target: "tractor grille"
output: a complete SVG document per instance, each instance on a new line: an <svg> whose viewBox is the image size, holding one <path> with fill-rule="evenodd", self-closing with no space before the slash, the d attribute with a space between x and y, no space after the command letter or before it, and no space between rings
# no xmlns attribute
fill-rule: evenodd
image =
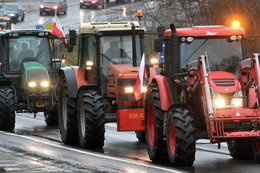
<svg viewBox="0 0 260 173"><path fill-rule="evenodd" d="M221 79L212 79L212 80L215 84L217 86L224 87L235 86L235 79L231 78L223 78Z"/></svg>

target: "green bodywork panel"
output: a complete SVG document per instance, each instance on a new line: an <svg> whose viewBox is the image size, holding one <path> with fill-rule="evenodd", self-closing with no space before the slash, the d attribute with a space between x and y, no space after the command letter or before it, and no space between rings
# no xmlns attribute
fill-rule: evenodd
<svg viewBox="0 0 260 173"><path fill-rule="evenodd" d="M49 91L49 87L47 88L43 88L39 85L42 81L46 81L50 82L50 79L48 71L45 66L44 67L41 63L34 61L27 61L29 62L24 62L22 66L22 81L22 88L29 91L29 93L37 92L38 94L43 93L41 94L48 93ZM30 82L32 81L36 82L36 87L34 88L30 88L28 87L28 83Z"/></svg>

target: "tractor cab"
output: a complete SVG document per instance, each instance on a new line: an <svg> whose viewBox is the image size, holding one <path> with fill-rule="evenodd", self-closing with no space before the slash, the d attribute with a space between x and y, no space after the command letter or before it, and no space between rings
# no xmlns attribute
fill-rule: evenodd
<svg viewBox="0 0 260 173"><path fill-rule="evenodd" d="M133 87L134 81L129 79L127 83L123 83L124 79L135 78L137 74L137 66L140 64L142 53L141 41L143 40L144 28L140 27L138 22L122 22L120 23L90 23L82 24L79 31L82 37L81 42L81 50L86 50L80 52L80 66L85 70L88 84L95 84L100 86L102 92L105 97L109 97L116 98L120 100L118 96L115 92L115 88L110 85L114 85L111 80L108 83L108 78L114 77L122 81L118 81L124 86L128 86ZM133 39L132 32L133 34L132 28L134 28L135 35ZM132 98L134 96L130 94Z"/></svg>

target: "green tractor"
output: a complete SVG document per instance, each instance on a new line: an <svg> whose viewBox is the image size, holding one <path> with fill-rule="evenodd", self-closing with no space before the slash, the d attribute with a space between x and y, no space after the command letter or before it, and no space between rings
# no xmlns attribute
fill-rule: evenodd
<svg viewBox="0 0 260 173"><path fill-rule="evenodd" d="M49 126L57 125L57 83L58 71L62 64L61 60L55 59L54 48L54 41L55 37L51 35L49 31L35 30L14 30L10 31L2 32L0 36L0 49L1 47L0 55L0 104L0 130L11 131L15 128L15 111L18 113L34 113L34 118L38 112L44 112L46 124Z"/></svg>

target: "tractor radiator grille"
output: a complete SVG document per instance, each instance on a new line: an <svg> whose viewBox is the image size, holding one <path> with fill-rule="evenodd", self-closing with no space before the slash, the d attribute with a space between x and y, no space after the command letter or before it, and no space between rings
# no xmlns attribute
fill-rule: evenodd
<svg viewBox="0 0 260 173"><path fill-rule="evenodd" d="M212 80L215 84L216 86L225 87L231 86L235 86L235 80L232 78L224 78L220 79L212 79Z"/></svg>

